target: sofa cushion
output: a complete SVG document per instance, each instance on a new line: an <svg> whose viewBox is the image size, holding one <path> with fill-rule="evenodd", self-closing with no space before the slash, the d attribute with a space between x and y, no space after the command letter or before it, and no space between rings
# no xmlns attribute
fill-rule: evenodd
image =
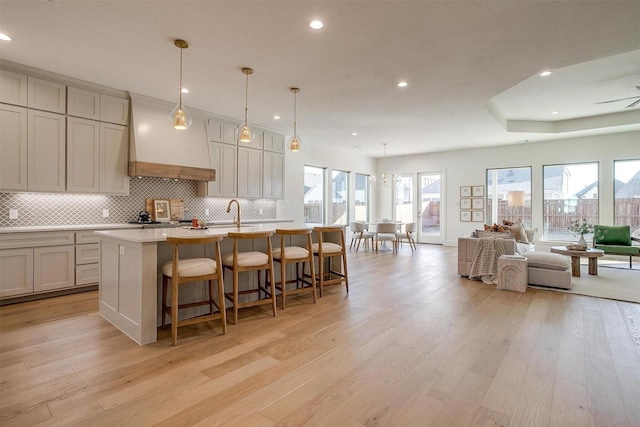
<svg viewBox="0 0 640 427"><path fill-rule="evenodd" d="M490 231L476 230L476 236L479 238L500 238L513 239L516 237L512 234L507 232L494 232Z"/></svg>
<svg viewBox="0 0 640 427"><path fill-rule="evenodd" d="M640 246L613 245L609 245L595 244L594 248L603 250L607 253L614 254L622 254L635 255L640 254Z"/></svg>
<svg viewBox="0 0 640 427"><path fill-rule="evenodd" d="M559 254L547 252L531 252L526 254L529 267L546 269L557 270L567 270L570 266L570 258Z"/></svg>
<svg viewBox="0 0 640 427"><path fill-rule="evenodd" d="M620 245L631 246L631 240L630 225L614 226L594 225L594 244L613 245Z"/></svg>
<svg viewBox="0 0 640 427"><path fill-rule="evenodd" d="M517 242L522 243L528 243L529 241L522 223L516 223L510 226L508 225L503 225L504 228L511 233L515 235L515 238Z"/></svg>

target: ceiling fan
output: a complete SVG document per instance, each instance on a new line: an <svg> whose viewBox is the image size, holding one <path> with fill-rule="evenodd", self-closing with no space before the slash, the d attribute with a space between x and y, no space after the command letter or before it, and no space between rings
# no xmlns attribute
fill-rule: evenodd
<svg viewBox="0 0 640 427"><path fill-rule="evenodd" d="M596 104L603 104L615 102L632 99L637 99L625 107L626 108L631 108L637 106L640 102L640 95L636 95L638 96L634 96L617 99L605 101L597 102L593 103ZM633 86L635 89L640 90L640 86Z"/></svg>

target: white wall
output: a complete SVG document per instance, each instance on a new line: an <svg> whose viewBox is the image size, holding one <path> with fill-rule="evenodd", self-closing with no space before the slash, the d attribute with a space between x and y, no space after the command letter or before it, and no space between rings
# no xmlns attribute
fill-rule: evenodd
<svg viewBox="0 0 640 427"><path fill-rule="evenodd" d="M467 236L483 223L459 222L459 187L469 185L486 185L486 168L493 168L532 166L532 225L542 230L542 165L599 161L599 182L604 183L613 182L613 160L632 159L640 159L640 132L623 133L539 142L469 150L452 151L419 155L383 158L378 160L378 169L387 173L402 174L437 171L444 171L446 178L446 218L440 218L446 245L457 245L458 236ZM613 186L602 185L599 190L599 210L601 223L613 224ZM392 207L390 201L386 202L382 199L375 217L392 217Z"/></svg>

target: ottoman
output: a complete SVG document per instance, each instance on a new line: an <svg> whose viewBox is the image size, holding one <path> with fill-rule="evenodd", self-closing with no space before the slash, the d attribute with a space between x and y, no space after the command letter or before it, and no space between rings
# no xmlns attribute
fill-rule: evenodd
<svg viewBox="0 0 640 427"><path fill-rule="evenodd" d="M534 285L559 288L564 289L572 289L571 274L571 263L569 257L555 253L534 251L526 254L528 265L528 283Z"/></svg>

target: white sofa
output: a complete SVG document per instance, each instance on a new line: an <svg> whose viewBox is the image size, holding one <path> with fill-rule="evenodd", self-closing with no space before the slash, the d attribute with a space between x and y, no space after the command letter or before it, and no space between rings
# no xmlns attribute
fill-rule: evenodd
<svg viewBox="0 0 640 427"><path fill-rule="evenodd" d="M571 289L571 282L570 259L562 255L545 252L540 252L528 251L521 253L516 251L517 245L514 239L505 239L505 246L507 254L511 255L518 253L528 258L528 282L529 284L567 289ZM479 239L474 237L462 237L458 239L458 274L464 277L468 277L471 270L475 249Z"/></svg>

